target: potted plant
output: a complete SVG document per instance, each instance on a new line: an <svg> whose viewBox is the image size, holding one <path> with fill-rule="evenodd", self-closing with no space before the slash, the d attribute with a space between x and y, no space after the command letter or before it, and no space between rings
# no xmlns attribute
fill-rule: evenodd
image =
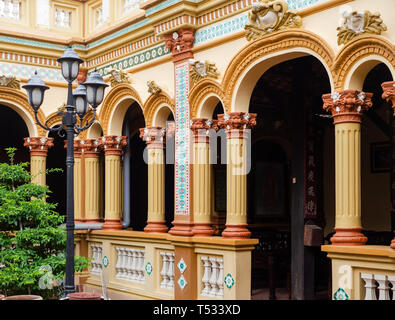
<svg viewBox="0 0 395 320"><path fill-rule="evenodd" d="M27 170L29 163L14 164L15 148L8 148L6 151L10 160L9 163L0 163L0 291L7 296L6 300L17 299L29 299L36 300L38 295L47 299L52 298L58 299L62 295L61 286L54 287L54 283L61 283L65 275L65 262L66 232L63 225L64 217L55 212L56 204L45 201L50 191L47 186L40 186L32 183L32 175ZM88 267L88 259L84 257L75 257L76 272ZM53 169L45 172L62 171L59 169ZM9 295L25 295L13 298Z"/></svg>

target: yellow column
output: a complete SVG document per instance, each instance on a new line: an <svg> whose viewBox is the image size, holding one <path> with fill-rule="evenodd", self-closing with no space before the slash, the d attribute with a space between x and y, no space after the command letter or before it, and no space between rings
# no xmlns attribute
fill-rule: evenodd
<svg viewBox="0 0 395 320"><path fill-rule="evenodd" d="M210 159L209 130L212 129L213 121L206 119L193 119L191 127L194 136L193 155L193 177L192 175L193 187L193 209L194 225L192 231L195 236L211 236L215 233L212 227L211 213L212 211L211 186L211 170Z"/></svg>
<svg viewBox="0 0 395 320"><path fill-rule="evenodd" d="M95 223L100 222L100 165L99 163L100 157L99 140L94 139L92 140L85 140L84 143L83 153L84 151L85 171L85 222L90 223Z"/></svg>
<svg viewBox="0 0 395 320"><path fill-rule="evenodd" d="M370 108L372 104L371 100L372 94L361 92L354 90L346 90L339 93L337 92L323 96L324 105L324 109L331 112L334 120L335 130L335 183L336 219L335 234L331 239L332 245L364 245L368 239L362 234L361 215L361 133L360 129L363 112Z"/></svg>
<svg viewBox="0 0 395 320"><path fill-rule="evenodd" d="M252 129L256 124L256 114L252 114L236 112L225 115L219 115L219 126L227 131L227 208L226 227L222 234L224 238L240 239L249 238L251 234L247 227L247 178L248 170L247 162L252 160L247 158L247 143L251 143L248 139L248 130Z"/></svg>
<svg viewBox="0 0 395 320"><path fill-rule="evenodd" d="M392 107L394 110L394 117L395 115L395 81L388 81L390 82L386 82L382 83L383 95L381 97L387 101L391 101L392 103ZM395 218L395 187L393 186L395 174L395 172L391 172L392 183L391 190L391 201L392 203L391 218L392 222ZM393 249L395 249L395 239L394 237L390 246ZM392 150L392 154L391 158L393 164L394 160L394 150ZM394 145L395 141L395 137L391 138L393 139L392 145ZM392 171L394 170L392 167ZM393 127L394 129L394 124Z"/></svg>
<svg viewBox="0 0 395 320"><path fill-rule="evenodd" d="M164 151L166 130L159 127L149 127L140 129L140 137L147 143L148 159L148 212L147 225L144 229L145 232L150 233L165 233L169 230L166 226L165 215L165 160Z"/></svg>
<svg viewBox="0 0 395 320"><path fill-rule="evenodd" d="M53 138L39 137L30 137L24 139L24 146L29 148L30 152L30 168L32 176L32 182L38 185L45 186L46 184L46 173L45 175L46 167L46 163L47 155L49 148L54 146L53 142L54 140Z"/></svg>
<svg viewBox="0 0 395 320"><path fill-rule="evenodd" d="M122 215L122 179L121 160L122 150L127 144L127 137L107 136L101 139L100 145L104 148L105 156L105 222L102 228L104 230L118 230L122 229L121 219Z"/></svg>

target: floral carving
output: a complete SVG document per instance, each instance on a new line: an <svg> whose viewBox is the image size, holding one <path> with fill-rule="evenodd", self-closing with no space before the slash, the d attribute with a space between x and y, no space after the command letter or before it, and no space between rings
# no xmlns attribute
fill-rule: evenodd
<svg viewBox="0 0 395 320"><path fill-rule="evenodd" d="M130 84L131 82L129 75L124 71L122 70L113 69L107 70L109 69L105 70L112 75L110 76L109 80L112 88L113 87L114 87L118 85L118 84L125 83Z"/></svg>
<svg viewBox="0 0 395 320"><path fill-rule="evenodd" d="M246 130L251 129L256 126L256 120L257 114L240 112L234 112L227 114L222 114L218 115L218 126L226 130L228 138L245 138Z"/></svg>
<svg viewBox="0 0 395 320"><path fill-rule="evenodd" d="M350 41L360 34L368 33L380 35L382 31L386 31L387 28L383 21L380 17L380 13L372 13L366 10L364 11L358 11L354 10L354 12L350 6L343 6L341 9L342 18L340 21L340 26L337 28L338 32L338 45L344 44Z"/></svg>
<svg viewBox="0 0 395 320"><path fill-rule="evenodd" d="M191 67L190 70L190 75L192 83L194 84L203 78L208 77L216 79L218 79L220 74L217 69L216 64L209 61L201 62L190 58L189 62Z"/></svg>
<svg viewBox="0 0 395 320"><path fill-rule="evenodd" d="M32 157L33 156L42 156L46 157L47 155L48 150L54 146L53 142L54 140L53 138L39 137L29 137L24 139L25 143L24 142L24 146L29 148Z"/></svg>
<svg viewBox="0 0 395 320"><path fill-rule="evenodd" d="M269 33L284 29L301 27L302 23L301 17L293 10L288 10L287 2L283 0L264 0L253 4L252 9L249 13L249 23L245 27L247 41L255 40Z"/></svg>
<svg viewBox="0 0 395 320"><path fill-rule="evenodd" d="M335 92L331 94L327 94L323 95L324 110L331 113L334 119L334 124L345 122L361 122L363 112L367 110L373 106L371 99L373 95L372 93L367 93L355 90L345 90L341 92Z"/></svg>
<svg viewBox="0 0 395 320"><path fill-rule="evenodd" d="M153 81L148 81L147 84L148 88L148 92L154 95L156 95L162 92L162 89Z"/></svg>
<svg viewBox="0 0 395 320"><path fill-rule="evenodd" d="M191 120L191 130L194 136L194 139L195 143L207 143L209 142L210 134L210 130L218 130L218 120L211 120L203 118L197 118Z"/></svg>
<svg viewBox="0 0 395 320"><path fill-rule="evenodd" d="M147 127L145 128L141 128L140 131L140 138L144 141L145 141L149 149L150 148L164 148L166 133L166 129L165 129L158 127Z"/></svg>
<svg viewBox="0 0 395 320"><path fill-rule="evenodd" d="M104 151L106 155L114 155L121 156L123 151L122 152L123 148L127 145L127 137L123 136L105 136L99 139L99 147L103 148Z"/></svg>
<svg viewBox="0 0 395 320"><path fill-rule="evenodd" d="M194 38L195 29L181 29L178 31L172 33L174 34L169 34L165 35L165 44L172 54L175 62L188 58L192 58L193 54L191 50L193 48L193 44L195 37Z"/></svg>
<svg viewBox="0 0 395 320"><path fill-rule="evenodd" d="M0 76L0 86L7 87L14 89L20 89L20 80L19 80L14 76L9 76L4 75Z"/></svg>

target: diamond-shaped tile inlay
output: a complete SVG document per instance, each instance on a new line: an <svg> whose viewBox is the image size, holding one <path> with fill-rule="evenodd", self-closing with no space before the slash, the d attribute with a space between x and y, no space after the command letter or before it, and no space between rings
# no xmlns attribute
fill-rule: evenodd
<svg viewBox="0 0 395 320"><path fill-rule="evenodd" d="M107 267L109 264L109 260L107 256L105 256L102 261L105 268L107 268Z"/></svg>
<svg viewBox="0 0 395 320"><path fill-rule="evenodd" d="M349 300L349 297L347 293L341 288L340 288L335 292L334 296L334 300Z"/></svg>
<svg viewBox="0 0 395 320"><path fill-rule="evenodd" d="M226 285L229 289L232 288L235 282L231 274L230 273L225 277L224 281Z"/></svg>
<svg viewBox="0 0 395 320"><path fill-rule="evenodd" d="M177 266L181 273L184 273L187 267L187 266L184 260L183 259L182 257Z"/></svg>
<svg viewBox="0 0 395 320"><path fill-rule="evenodd" d="M187 282L184 277L185 276L181 276L178 281L178 284L182 290L184 290L187 284Z"/></svg>
<svg viewBox="0 0 395 320"><path fill-rule="evenodd" d="M146 271L149 276L152 272L153 270L152 264L149 262L148 262L145 268Z"/></svg>

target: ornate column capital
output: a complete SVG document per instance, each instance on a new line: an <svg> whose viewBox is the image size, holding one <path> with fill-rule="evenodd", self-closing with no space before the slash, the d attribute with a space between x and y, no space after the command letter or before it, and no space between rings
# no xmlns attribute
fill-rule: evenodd
<svg viewBox="0 0 395 320"><path fill-rule="evenodd" d="M243 138L247 138L246 130L251 129L256 126L256 120L257 114L240 112L234 112L227 114L222 114L218 115L218 123L219 127L225 129L227 133L228 138L231 139Z"/></svg>
<svg viewBox="0 0 395 320"><path fill-rule="evenodd" d="M84 82L86 81L88 73L88 69L84 68L85 67L80 67L79 72L77 79L79 85Z"/></svg>
<svg viewBox="0 0 395 320"><path fill-rule="evenodd" d="M165 34L165 46L169 49L173 56L174 62L183 60L193 58L192 47L193 49L193 43L195 39L195 29L191 28L184 28L169 34Z"/></svg>
<svg viewBox="0 0 395 320"><path fill-rule="evenodd" d="M334 92L331 94L326 94L322 96L323 102L324 102L323 109L328 112L331 112L334 120L334 124L343 123L348 123L353 122L362 123L362 118L363 112L367 110L373 106L371 98L372 98L373 94L355 90L346 90L339 92Z"/></svg>
<svg viewBox="0 0 395 320"><path fill-rule="evenodd" d="M82 154L84 145L84 141L83 143L80 143L84 140L74 140L74 155L76 158L80 158ZM67 140L65 140L64 143L64 148L67 149Z"/></svg>
<svg viewBox="0 0 395 320"><path fill-rule="evenodd" d="M210 131L211 129L218 130L218 120L211 120L203 118L195 118L190 121L191 127L190 126L192 133L193 131L194 138L194 142L197 143L209 143L209 139Z"/></svg>
<svg viewBox="0 0 395 320"><path fill-rule="evenodd" d="M102 147L100 144L100 140L98 139L87 139L83 140L80 140L80 148L82 153L84 153L85 157L92 158L99 158Z"/></svg>
<svg viewBox="0 0 395 320"><path fill-rule="evenodd" d="M382 98L386 100L387 102L391 101L392 103L392 107L394 110L394 117L395 115L395 81L388 81L390 82L385 82L381 84L383 91L383 93Z"/></svg>
<svg viewBox="0 0 395 320"><path fill-rule="evenodd" d="M41 137L29 137L24 139L25 143L24 142L24 146L29 148L31 156L42 156L46 157L49 149L53 147L54 146L53 142L54 140L53 138Z"/></svg>
<svg viewBox="0 0 395 320"><path fill-rule="evenodd" d="M123 148L127 145L127 137L125 136L104 136L106 137L101 137L99 140L99 146L103 148L105 155L114 155L121 156L123 152Z"/></svg>
<svg viewBox="0 0 395 320"><path fill-rule="evenodd" d="M166 129L160 128L162 127L148 127L144 128L140 128L140 138L144 141L146 142L148 148L151 149L164 149L165 145L166 137Z"/></svg>

